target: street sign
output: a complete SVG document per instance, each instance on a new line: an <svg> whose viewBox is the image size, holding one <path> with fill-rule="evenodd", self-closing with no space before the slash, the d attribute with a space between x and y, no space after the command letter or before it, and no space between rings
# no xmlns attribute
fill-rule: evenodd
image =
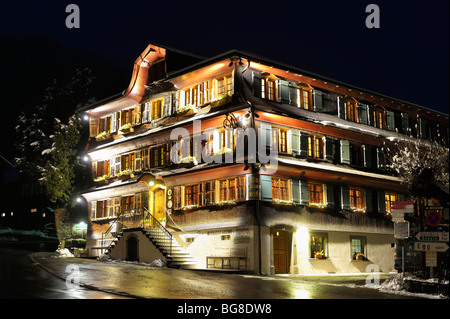
<svg viewBox="0 0 450 319"><path fill-rule="evenodd" d="M420 232L416 233L415 238L416 241L438 242L448 242L449 240L449 232L441 232L437 231L439 232Z"/></svg>
<svg viewBox="0 0 450 319"><path fill-rule="evenodd" d="M426 223L431 226L438 226L441 221L442 216L439 211L435 210L431 210L433 211L429 211L426 216Z"/></svg>
<svg viewBox="0 0 450 319"><path fill-rule="evenodd" d="M83 231L87 230L87 226L86 224L82 225L78 224L76 225L75 226L75 230L79 231Z"/></svg>
<svg viewBox="0 0 450 319"><path fill-rule="evenodd" d="M396 210L392 210L392 221L395 222L400 222L404 221L404 212L401 212Z"/></svg>
<svg viewBox="0 0 450 319"><path fill-rule="evenodd" d="M400 213L414 213L414 201L395 201L391 203L391 210L392 212L396 211Z"/></svg>
<svg viewBox="0 0 450 319"><path fill-rule="evenodd" d="M395 222L394 225L394 238L408 238L409 236L409 222L407 221L402 221L398 222Z"/></svg>
<svg viewBox="0 0 450 319"><path fill-rule="evenodd" d="M437 267L437 252L435 251L427 251L426 254L426 267Z"/></svg>
<svg viewBox="0 0 450 319"><path fill-rule="evenodd" d="M427 242L415 242L414 246L414 250L417 251L427 251L446 252L449 248L449 247L447 243Z"/></svg>

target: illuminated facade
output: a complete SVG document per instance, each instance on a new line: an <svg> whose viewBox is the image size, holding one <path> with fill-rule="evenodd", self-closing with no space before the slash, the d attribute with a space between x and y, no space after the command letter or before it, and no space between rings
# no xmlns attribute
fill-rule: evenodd
<svg viewBox="0 0 450 319"><path fill-rule="evenodd" d="M448 137L448 116L414 105L237 51L232 51L204 60L151 44L135 62L133 75L129 87L124 93L83 109L90 124L90 139L82 156L92 167L92 187L82 192L89 205L90 224L86 238L90 256L100 255L108 246L113 258L149 261L160 257L174 267L237 269L260 273L345 273L364 272L369 264L376 264L382 272L392 271L394 266L393 227L389 214L390 202L407 199L404 188L387 168L388 160L383 151L383 143L399 137L430 138L438 135ZM273 151L277 162L264 162L260 159Z"/></svg>

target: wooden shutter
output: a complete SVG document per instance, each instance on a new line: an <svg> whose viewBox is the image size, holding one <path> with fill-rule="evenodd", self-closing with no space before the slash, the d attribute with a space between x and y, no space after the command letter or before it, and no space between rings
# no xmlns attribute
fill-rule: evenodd
<svg viewBox="0 0 450 319"><path fill-rule="evenodd" d="M294 83L289 83L289 93L290 105L294 106L298 106L298 89L296 84Z"/></svg>
<svg viewBox="0 0 450 319"><path fill-rule="evenodd" d="M260 133L260 142L262 146L261 150L268 149L271 147L272 143L272 129L271 125L265 124L261 124ZM265 148L263 147L265 144Z"/></svg>
<svg viewBox="0 0 450 319"><path fill-rule="evenodd" d="M299 180L293 179L291 179L291 197L295 205L296 203L297 205L301 203L300 196L300 185Z"/></svg>
<svg viewBox="0 0 450 319"><path fill-rule="evenodd" d="M98 132L99 126L99 119L91 117L90 120L90 137L94 137L98 135L100 133Z"/></svg>
<svg viewBox="0 0 450 319"><path fill-rule="evenodd" d="M308 182L305 180L299 180L300 190L300 204L303 205L308 205L309 203L309 191Z"/></svg>
<svg viewBox="0 0 450 319"><path fill-rule="evenodd" d="M252 92L255 97L261 97L261 84L262 86L261 78L261 74L258 72L253 71L252 74Z"/></svg>
<svg viewBox="0 0 450 319"><path fill-rule="evenodd" d="M364 167L368 168L372 168L372 146L370 145L363 145Z"/></svg>
<svg viewBox="0 0 450 319"><path fill-rule="evenodd" d="M384 191L377 191L377 203L378 213L383 214L387 213L386 212L385 201L385 195Z"/></svg>
<svg viewBox="0 0 450 319"><path fill-rule="evenodd" d="M295 155L299 155L300 153L300 138L299 134L300 134L298 130L289 130L288 133L288 139L290 143L290 149L292 154Z"/></svg>
<svg viewBox="0 0 450 319"><path fill-rule="evenodd" d="M312 94L313 107L314 111L316 111L321 112L323 108L323 94L321 91L313 89Z"/></svg>
<svg viewBox="0 0 450 319"><path fill-rule="evenodd" d="M289 104L290 102L289 95L289 82L285 80L280 79L278 82L279 101L284 104Z"/></svg>
<svg viewBox="0 0 450 319"><path fill-rule="evenodd" d="M364 124L368 124L367 107L368 107L366 104L362 103L358 103L358 108L357 106L358 112L359 123Z"/></svg>
<svg viewBox="0 0 450 319"><path fill-rule="evenodd" d="M347 186L341 186L341 199L340 197L341 205L341 209L345 210L349 210L350 208L350 204L349 187Z"/></svg>
<svg viewBox="0 0 450 319"><path fill-rule="evenodd" d="M350 164L350 146L349 141L345 140L341 140L340 143L340 162L344 164Z"/></svg>
<svg viewBox="0 0 450 319"><path fill-rule="evenodd" d="M331 207L332 209L335 205L334 192L334 186L331 184L325 184L326 199L326 203L327 207Z"/></svg>
<svg viewBox="0 0 450 319"><path fill-rule="evenodd" d="M368 213L372 213L373 211L373 205L372 190L364 190L364 194L365 212Z"/></svg>
<svg viewBox="0 0 450 319"><path fill-rule="evenodd" d="M383 148L377 148L376 153L377 151L377 168L381 170L384 170L385 166L384 157L384 153L382 149Z"/></svg>
<svg viewBox="0 0 450 319"><path fill-rule="evenodd" d="M368 105L367 107L368 119L368 125L373 126L375 126L375 120L374 109L372 105Z"/></svg>
<svg viewBox="0 0 450 319"><path fill-rule="evenodd" d="M306 157L308 154L308 134L304 132L299 132L300 150L300 156L302 156Z"/></svg>
<svg viewBox="0 0 450 319"><path fill-rule="evenodd" d="M329 161L333 161L333 139L329 137L325 137L325 159Z"/></svg>
<svg viewBox="0 0 450 319"><path fill-rule="evenodd" d="M420 138L425 139L429 138L428 127L428 125L427 120L423 119L424 118L419 118L419 136Z"/></svg>
<svg viewBox="0 0 450 319"><path fill-rule="evenodd" d="M267 175L260 175L261 198L262 201L272 201L272 185L271 176Z"/></svg>
<svg viewBox="0 0 450 319"><path fill-rule="evenodd" d="M387 122L387 126L388 130L393 131L395 131L395 116L393 111L386 111Z"/></svg>

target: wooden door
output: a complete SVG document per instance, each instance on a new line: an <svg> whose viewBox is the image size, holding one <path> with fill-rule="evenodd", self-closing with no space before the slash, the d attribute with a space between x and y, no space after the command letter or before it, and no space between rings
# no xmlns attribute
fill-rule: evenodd
<svg viewBox="0 0 450 319"><path fill-rule="evenodd" d="M290 233L286 231L282 230L275 230L273 233L273 256L275 272L276 274L283 273L289 273L290 261Z"/></svg>

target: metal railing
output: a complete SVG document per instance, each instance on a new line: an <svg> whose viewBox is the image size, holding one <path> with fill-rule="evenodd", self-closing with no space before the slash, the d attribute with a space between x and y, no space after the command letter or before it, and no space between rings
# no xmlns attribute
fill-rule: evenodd
<svg viewBox="0 0 450 319"><path fill-rule="evenodd" d="M160 229L161 231L160 235L153 233L153 236L158 238L163 241L167 241L169 246L169 256L172 256L172 235L144 206L139 208L136 208L124 210L113 220L109 227L102 235L102 252L110 248L115 239L122 230L134 228L149 229ZM109 245L103 249L105 241L110 241Z"/></svg>

